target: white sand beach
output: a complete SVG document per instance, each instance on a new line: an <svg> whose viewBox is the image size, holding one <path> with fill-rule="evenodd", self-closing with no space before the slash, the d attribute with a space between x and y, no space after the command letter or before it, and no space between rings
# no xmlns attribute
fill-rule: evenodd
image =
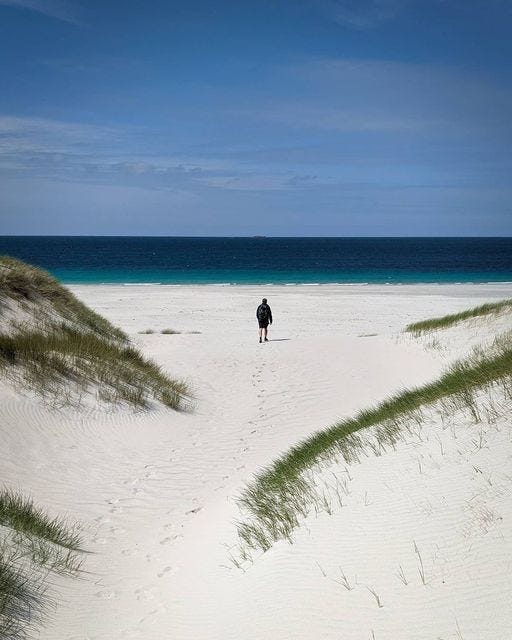
<svg viewBox="0 0 512 640"><path fill-rule="evenodd" d="M46 510L80 522L87 555L81 580L57 582L57 601L38 637L49 640L510 640L512 620L512 424L509 417L472 423L457 416L448 425L435 415L391 450L346 467L345 463L331 468L345 488L342 507L307 518L291 545L283 540L239 569L231 561L237 546L238 497L253 475L307 436L384 399L394 393L435 379L448 365L511 326L510 316L464 322L458 326L420 339L401 333L408 323L463 310L486 302L512 297L512 283L479 285L343 286L70 286L78 298L127 332L137 346L173 376L187 379L194 393L194 406L186 414L162 409L137 413L127 408L57 411L3 383L0 389L0 464L5 485L28 492ZM268 298L275 318L267 344L258 344L255 310L263 295ZM159 333L166 328L181 332L173 336Z"/></svg>

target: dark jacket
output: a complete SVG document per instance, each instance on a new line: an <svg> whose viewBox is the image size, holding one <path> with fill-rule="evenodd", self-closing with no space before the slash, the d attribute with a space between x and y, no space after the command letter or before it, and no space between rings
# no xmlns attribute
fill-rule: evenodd
<svg viewBox="0 0 512 640"><path fill-rule="evenodd" d="M272 314L270 306L267 304L263 304L263 303L258 306L258 307L256 311L256 316L258 320L266 319L267 320L272 324Z"/></svg>

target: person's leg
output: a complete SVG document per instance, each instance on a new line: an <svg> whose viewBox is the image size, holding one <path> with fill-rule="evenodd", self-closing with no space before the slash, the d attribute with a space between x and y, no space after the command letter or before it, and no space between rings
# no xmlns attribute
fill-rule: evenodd
<svg viewBox="0 0 512 640"><path fill-rule="evenodd" d="M259 327L259 341L261 344L262 340L262 336L263 328L261 327Z"/></svg>
<svg viewBox="0 0 512 640"><path fill-rule="evenodd" d="M268 327L266 327L263 330L263 334L265 342L266 341L268 341L267 334Z"/></svg>

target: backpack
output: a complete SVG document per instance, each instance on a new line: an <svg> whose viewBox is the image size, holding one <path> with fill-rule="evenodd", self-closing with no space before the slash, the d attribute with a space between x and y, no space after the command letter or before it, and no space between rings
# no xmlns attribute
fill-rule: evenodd
<svg viewBox="0 0 512 640"><path fill-rule="evenodd" d="M266 321L269 317L269 309L268 305L264 304L262 304L258 307L257 314L257 319L260 321Z"/></svg>

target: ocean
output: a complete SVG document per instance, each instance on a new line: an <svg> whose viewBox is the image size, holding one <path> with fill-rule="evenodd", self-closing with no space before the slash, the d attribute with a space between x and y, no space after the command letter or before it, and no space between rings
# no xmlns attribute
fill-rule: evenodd
<svg viewBox="0 0 512 640"><path fill-rule="evenodd" d="M274 237L236 238L162 237L24 237L0 236L0 254L7 254L48 270L64 283L183 284L269 284L308 285L334 283L345 284L468 283L503 282L512 281L512 238L278 238Z"/></svg>

